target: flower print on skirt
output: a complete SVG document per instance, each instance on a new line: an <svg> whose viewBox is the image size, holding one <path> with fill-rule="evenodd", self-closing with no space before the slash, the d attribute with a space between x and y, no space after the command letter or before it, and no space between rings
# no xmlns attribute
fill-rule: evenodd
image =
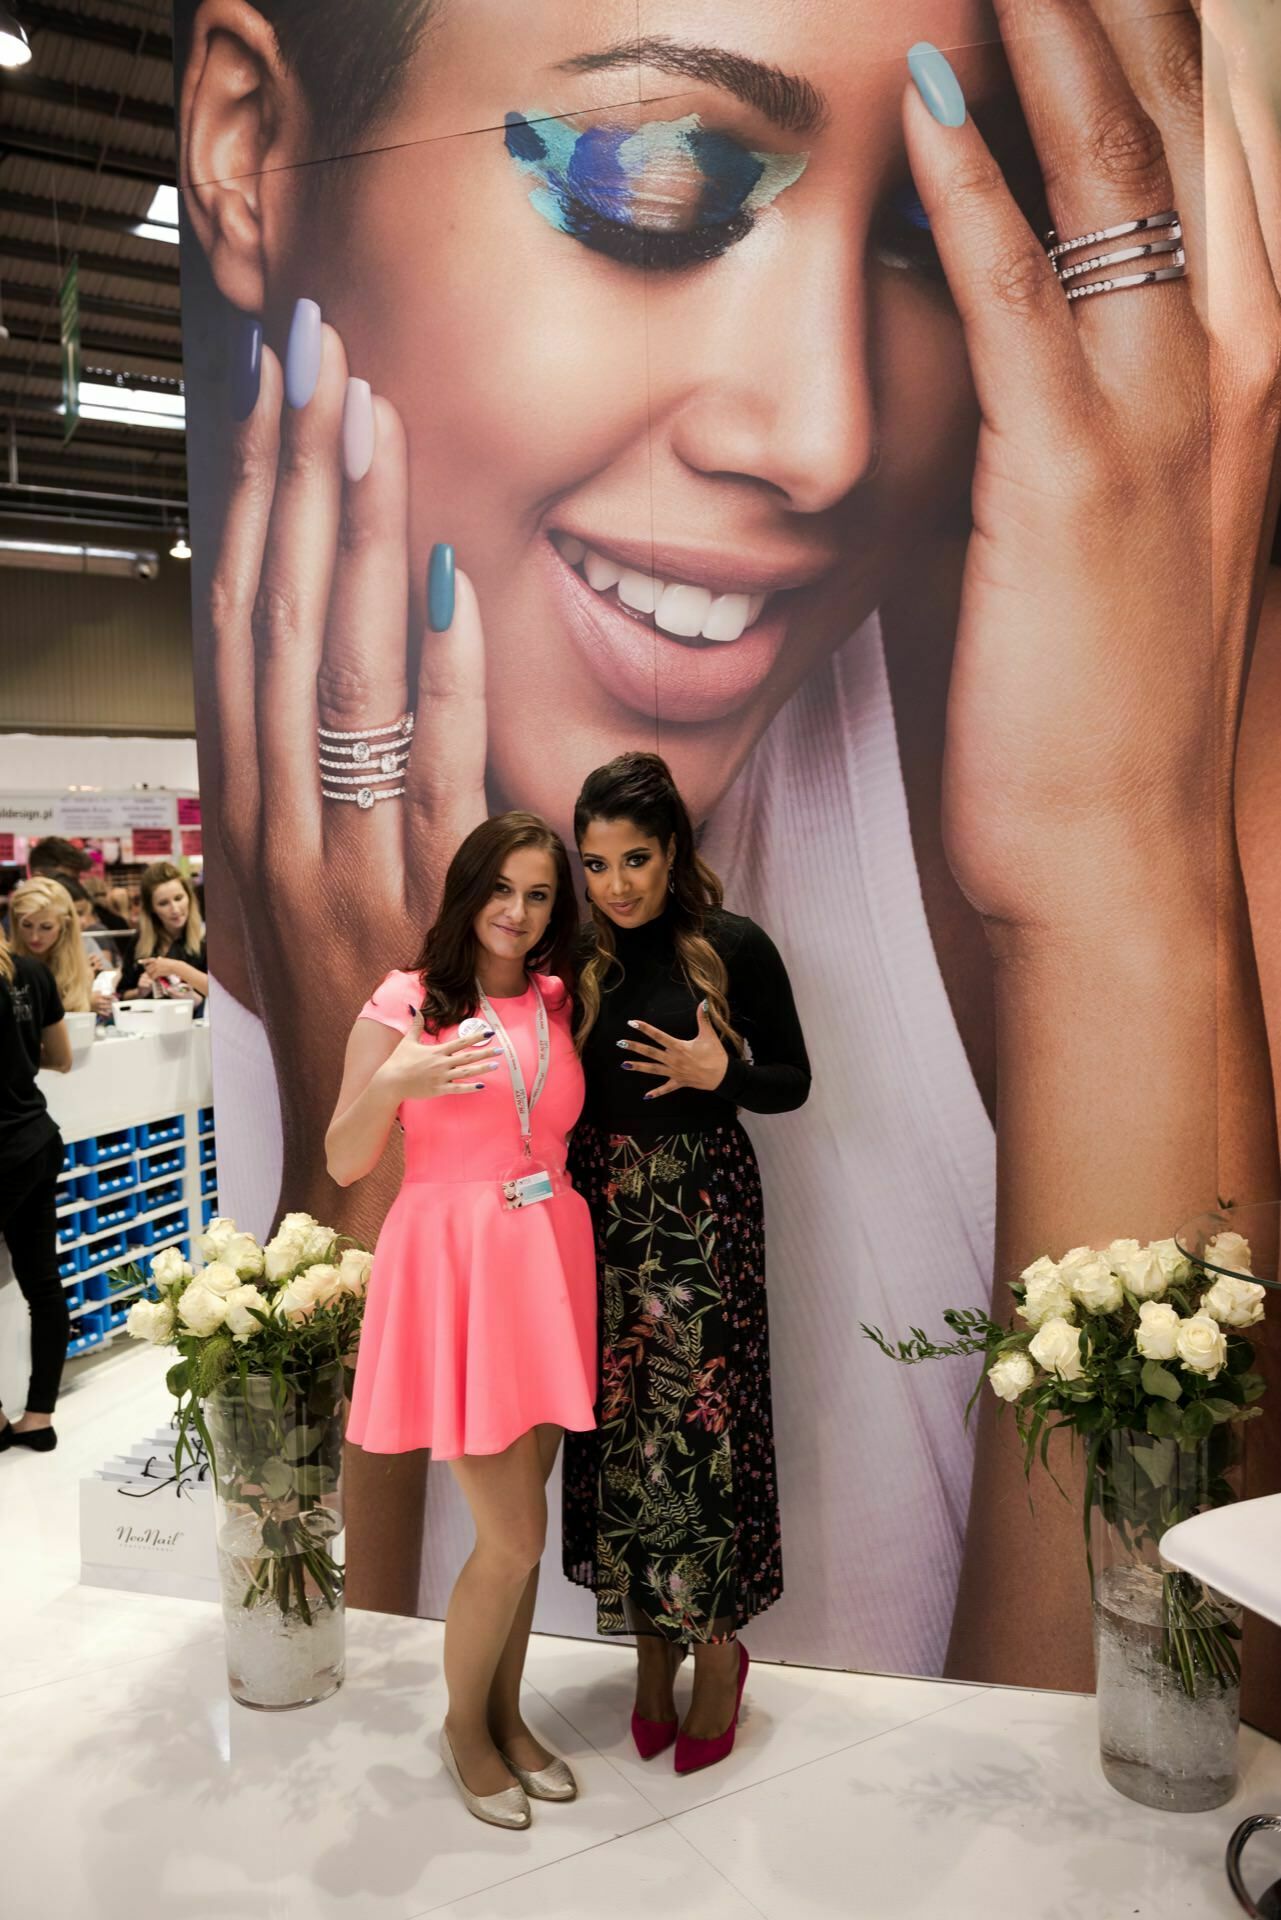
<svg viewBox="0 0 1281 1920"><path fill-rule="evenodd" d="M571 1170L595 1223L600 1294L601 1367L595 1432L567 1434L563 1477L564 1567L567 1577L596 1591L598 1632L607 1635L652 1631L683 1642L723 1640L780 1596L783 1584L771 1407L762 1196L756 1156L742 1126L732 1121L705 1132L646 1139L612 1135L581 1123L572 1139Z"/></svg>

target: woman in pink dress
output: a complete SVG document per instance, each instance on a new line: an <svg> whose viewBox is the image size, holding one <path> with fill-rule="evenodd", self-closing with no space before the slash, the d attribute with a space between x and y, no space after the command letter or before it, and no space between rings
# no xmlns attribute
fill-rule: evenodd
<svg viewBox="0 0 1281 1920"><path fill-rule="evenodd" d="M584 1081L572 1039L572 961L576 911L565 846L541 818L508 812L474 829L451 860L438 915L411 970L389 973L362 1010L348 1040L342 1087L326 1141L329 1171L344 1186L376 1167L397 1119L404 1130L404 1181L377 1240L347 1437L367 1451L393 1454L424 1447L451 1464L472 1513L477 1541L452 1591L444 1632L448 1714L440 1739L442 1758L471 1812L495 1826L526 1827L530 1798L568 1800L577 1792L569 1767L544 1749L522 1722L519 1695L546 1527L545 1487L563 1432L593 1426L596 1325L594 1244L589 1212L565 1173L567 1139L583 1105Z"/></svg>

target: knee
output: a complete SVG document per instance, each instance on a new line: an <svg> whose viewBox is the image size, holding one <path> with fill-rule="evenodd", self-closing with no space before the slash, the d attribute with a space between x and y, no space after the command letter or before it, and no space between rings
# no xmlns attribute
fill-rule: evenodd
<svg viewBox="0 0 1281 1920"><path fill-rule="evenodd" d="M488 1556L503 1579L517 1585L523 1585L531 1573L540 1563L545 1545L545 1527L531 1522L514 1528L488 1541Z"/></svg>

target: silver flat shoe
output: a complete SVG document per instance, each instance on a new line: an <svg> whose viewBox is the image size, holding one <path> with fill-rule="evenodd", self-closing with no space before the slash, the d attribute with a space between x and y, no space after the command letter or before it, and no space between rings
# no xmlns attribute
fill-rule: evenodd
<svg viewBox="0 0 1281 1920"><path fill-rule="evenodd" d="M480 1821L498 1827L516 1830L528 1828L531 1823L531 1811L523 1783L484 1797L473 1793L463 1780L446 1732L442 1727L439 1738L439 1751L444 1765L454 1782L468 1811Z"/></svg>
<svg viewBox="0 0 1281 1920"><path fill-rule="evenodd" d="M567 1802L576 1799L579 1785L568 1764L562 1758L554 1758L542 1769L533 1771L521 1768L505 1751L501 1756L528 1796L532 1799L547 1801Z"/></svg>

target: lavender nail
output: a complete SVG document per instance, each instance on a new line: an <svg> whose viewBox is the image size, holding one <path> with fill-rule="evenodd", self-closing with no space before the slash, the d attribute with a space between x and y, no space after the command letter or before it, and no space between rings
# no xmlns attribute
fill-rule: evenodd
<svg viewBox="0 0 1281 1920"><path fill-rule="evenodd" d="M322 318L320 306L309 298L297 300L291 322L285 360L285 387L287 402L295 411L306 406L313 394L319 377L322 351Z"/></svg>
<svg viewBox="0 0 1281 1920"><path fill-rule="evenodd" d="M348 380L344 401L342 425L342 448L344 471L348 482L358 482L366 476L372 464L375 448L375 425L370 384L354 377Z"/></svg>

